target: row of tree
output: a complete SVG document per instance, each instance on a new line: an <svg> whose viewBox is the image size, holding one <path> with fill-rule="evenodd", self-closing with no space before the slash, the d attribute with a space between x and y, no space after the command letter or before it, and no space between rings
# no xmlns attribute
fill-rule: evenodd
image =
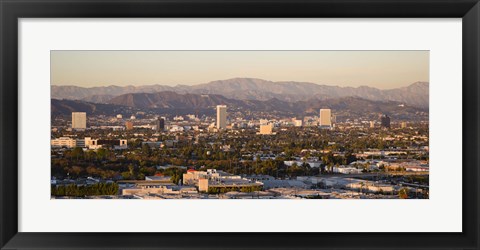
<svg viewBox="0 0 480 250"><path fill-rule="evenodd" d="M83 197L87 196L106 195L117 195L119 191L119 186L115 183L99 183L91 185L77 185L73 184L67 185L60 185L56 186L52 185L51 190L51 196L64 196Z"/></svg>

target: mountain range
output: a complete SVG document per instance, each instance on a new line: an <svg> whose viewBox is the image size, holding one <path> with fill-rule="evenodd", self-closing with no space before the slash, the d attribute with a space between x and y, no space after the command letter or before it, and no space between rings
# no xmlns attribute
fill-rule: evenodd
<svg viewBox="0 0 480 250"><path fill-rule="evenodd" d="M130 97L122 95L141 93L146 94L164 92L180 94L189 94L204 95L208 94L212 98L226 98L230 100L245 101L268 101L272 99L292 103L308 100L324 100L345 97L358 97L364 99L373 101L390 102L390 101L403 103L409 106L428 109L429 101L429 82L417 82L405 87L385 90L365 86L357 87L358 88L323 85L313 83L303 82L286 81L276 82L253 78L233 78L233 79L213 81L208 83L193 85L179 85L175 86L157 85L129 86L115 86L93 87L89 88L74 86L51 86L51 98L56 99L81 100L94 103L124 103L130 101L124 99ZM150 102L148 99L144 100L139 100L137 95L134 101L148 103L159 107L167 104L160 102ZM204 99L191 96L193 102L207 102ZM143 98L152 98L154 96L144 95ZM173 100L169 99L168 103L172 103Z"/></svg>
<svg viewBox="0 0 480 250"><path fill-rule="evenodd" d="M228 98L218 94L181 94L171 91L152 93L130 93L114 97L106 103L93 103L80 100L52 99L52 114L69 116L73 111L87 112L87 114L103 114L113 116L119 113L126 114L133 114L139 111L145 111L158 114L183 115L187 114L214 115L216 105L227 105L229 113L239 112L243 114L266 114L276 114L285 117L301 117L307 115L318 115L319 108L330 108L335 111L337 117L348 119L363 117L367 116L374 119L380 114L389 114L395 119L418 120L428 119L428 110L403 104L399 102L389 101L374 101L356 97L340 97L321 100L316 98L292 102L285 101L275 98L267 100L241 100Z"/></svg>

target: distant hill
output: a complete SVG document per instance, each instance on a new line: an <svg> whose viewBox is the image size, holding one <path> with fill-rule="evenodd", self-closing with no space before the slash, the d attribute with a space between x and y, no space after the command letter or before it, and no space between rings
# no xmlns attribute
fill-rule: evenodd
<svg viewBox="0 0 480 250"><path fill-rule="evenodd" d="M111 99L115 97L114 95L108 95L104 94L106 95L96 95L88 96L84 98L80 99L83 101L95 103L108 103Z"/></svg>
<svg viewBox="0 0 480 250"><path fill-rule="evenodd" d="M188 94L180 94L170 91L163 91L165 92L149 93L131 93L122 95L115 97L108 101L109 104L119 105L145 109L168 108L166 109L185 108L193 109L198 108L208 108L223 104L231 106L241 106L243 102L239 100L229 99L219 95L210 95Z"/></svg>
<svg viewBox="0 0 480 250"><path fill-rule="evenodd" d="M51 99L51 115L71 115L71 112L85 112L90 115L92 114L101 115L113 115L123 108L115 105L107 104L101 104L91 103L83 101L77 100L65 100Z"/></svg>
<svg viewBox="0 0 480 250"><path fill-rule="evenodd" d="M123 87L115 86L85 88L73 86L51 86L52 98L61 99L84 100L99 103L106 103L113 97L131 93L154 93L168 91L174 92L180 94L192 93L193 94L212 94L221 95L227 98L241 100L249 100L266 101L275 98L282 101L291 102L295 102L313 98L321 100L342 97L358 97L369 100L380 101L395 101L422 108L428 108L429 102L429 82L417 82L405 87L393 89L385 90L364 86L355 88L351 87L342 87L316 84L314 83L289 81L275 82L260 79L250 78L233 78L233 79L214 81L202 84L190 86L185 85L169 86L160 85L128 86Z"/></svg>
<svg viewBox="0 0 480 250"><path fill-rule="evenodd" d="M369 116L374 118L381 114L385 113L400 119L417 120L428 119L428 110L405 105L402 103L391 101L386 102L369 100L357 97L347 97L333 98L321 100L314 98L304 101L290 102L284 101L274 98L265 101L255 100L239 100L227 98L221 95L209 94L180 94L170 91L166 91L155 93L133 93L121 95L113 98L106 104L98 104L75 100L62 100L52 99L52 114L57 115L69 115L74 111L83 111L89 114L104 114L113 116L118 113L131 113L135 111L149 111L158 113L173 114L180 114L197 113L210 115L214 114L216 105L227 105L229 111L248 112L267 112L285 116L300 117L307 115L318 115L319 108L331 108L336 116L344 119Z"/></svg>

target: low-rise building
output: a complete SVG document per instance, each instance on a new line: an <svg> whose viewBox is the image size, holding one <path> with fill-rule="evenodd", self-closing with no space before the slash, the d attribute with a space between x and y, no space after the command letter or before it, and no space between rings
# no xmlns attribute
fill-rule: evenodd
<svg viewBox="0 0 480 250"><path fill-rule="evenodd" d="M51 139L51 147L54 148L60 148L64 147L69 148L73 148L77 146L77 140L69 137L59 137L61 138Z"/></svg>
<svg viewBox="0 0 480 250"><path fill-rule="evenodd" d="M202 171L188 170L187 173L183 174L183 184L193 186L191 185L197 186L199 191L204 192L216 192L239 191L246 191L246 192L259 190L263 187L263 183L258 181L254 181L237 175L233 175L220 170L213 169L209 169L206 171Z"/></svg>
<svg viewBox="0 0 480 250"><path fill-rule="evenodd" d="M171 177L169 176L164 176L156 175L154 176L145 176L145 180L148 181L158 181L171 182Z"/></svg>
<svg viewBox="0 0 480 250"><path fill-rule="evenodd" d="M84 142L85 147L86 147L90 149L96 149L106 147L110 147L114 149L127 149L127 140L125 139L93 139L90 137L85 137Z"/></svg>
<svg viewBox="0 0 480 250"><path fill-rule="evenodd" d="M273 125L272 123L268 123L270 124L260 125L260 132L257 134L264 135L271 135L275 134L273 132Z"/></svg>
<svg viewBox="0 0 480 250"><path fill-rule="evenodd" d="M363 170L364 169L358 169L353 167L341 166L337 166L339 167L334 166L333 168L333 172L335 173L348 174L361 174Z"/></svg>
<svg viewBox="0 0 480 250"><path fill-rule="evenodd" d="M273 188L302 188L302 189L310 187L305 182L297 180L263 180L263 186L265 190L267 190Z"/></svg>
<svg viewBox="0 0 480 250"><path fill-rule="evenodd" d="M320 161L304 161L296 160L292 160L290 161L284 161L284 164L287 166L293 166L294 164L298 166L302 166L305 162L307 164L312 168L319 168L321 166L322 162Z"/></svg>

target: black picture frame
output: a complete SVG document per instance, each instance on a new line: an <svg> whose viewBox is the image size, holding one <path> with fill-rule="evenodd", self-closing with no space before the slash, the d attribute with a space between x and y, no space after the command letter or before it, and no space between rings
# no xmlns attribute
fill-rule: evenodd
<svg viewBox="0 0 480 250"><path fill-rule="evenodd" d="M0 0L1 29L0 142L0 249L221 249L405 249L479 249L479 188L478 153L479 117L480 21L480 5L477 0L291 0L145 0L141 1L129 0L110 1L78 0ZM18 84L18 18L150 18L152 17L174 17L178 18L203 17L275 18L273 17L325 18L462 18L463 40L463 101L463 153L462 157L463 183L463 233L457 233L191 233L18 233L18 172Z"/></svg>

